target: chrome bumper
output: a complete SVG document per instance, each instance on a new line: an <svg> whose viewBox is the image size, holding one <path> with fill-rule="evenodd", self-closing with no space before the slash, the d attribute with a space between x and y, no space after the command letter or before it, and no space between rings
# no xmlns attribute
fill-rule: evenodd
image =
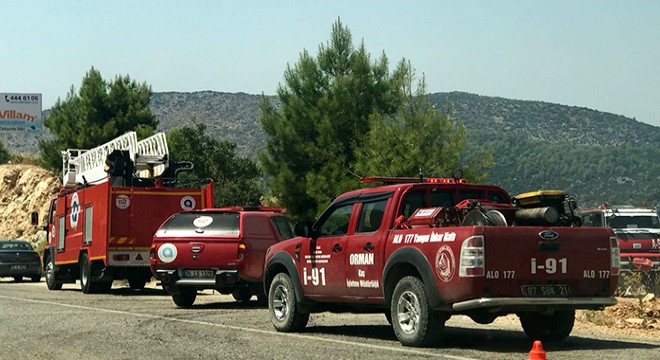
<svg viewBox="0 0 660 360"><path fill-rule="evenodd" d="M608 306L616 304L616 299L612 297L568 298L566 297L546 298L528 297L512 297L508 298L504 297L502 298L482 298L455 303L451 306L453 311L458 312L480 308L513 307L520 308L538 306L567 306L575 308L595 308Z"/></svg>

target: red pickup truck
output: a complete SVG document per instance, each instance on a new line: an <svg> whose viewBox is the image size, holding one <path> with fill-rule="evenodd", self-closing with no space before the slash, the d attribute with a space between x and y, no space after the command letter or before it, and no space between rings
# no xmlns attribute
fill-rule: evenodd
<svg viewBox="0 0 660 360"><path fill-rule="evenodd" d="M576 203L561 191L537 192L514 198L498 186L469 184L461 179L419 178L371 178L364 181L380 181L386 185L347 192L335 199L314 225L303 222L296 224L296 237L276 244L269 248L265 261L264 284L268 299L270 318L276 330L286 332L302 330L313 312L381 312L385 314L400 342L407 346L427 346L439 340L446 321L454 314L469 315L476 323L487 324L506 314L517 313L525 333L533 339L559 341L567 337L572 330L576 309L601 309L617 302L613 296L617 284L620 258L618 244L610 228L579 228L579 219L573 212Z"/></svg>
<svg viewBox="0 0 660 360"><path fill-rule="evenodd" d="M150 256L151 270L155 277L160 280L164 289L171 294L176 305L183 307L193 306L198 290L214 289L223 294L232 294L237 301L247 301L254 295L266 302L262 284L265 252L271 245L294 236L292 220L282 214L283 208L267 207L228 207L216 209L207 209L177 213L162 224L154 236Z"/></svg>

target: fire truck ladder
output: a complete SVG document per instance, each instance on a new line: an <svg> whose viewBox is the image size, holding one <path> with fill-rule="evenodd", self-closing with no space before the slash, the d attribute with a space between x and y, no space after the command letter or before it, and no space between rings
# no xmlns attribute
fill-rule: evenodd
<svg viewBox="0 0 660 360"><path fill-rule="evenodd" d="M137 152L134 160L136 168L136 176L142 178L148 178L160 176L167 169L169 161L169 153L165 133L161 132L142 140L137 143Z"/></svg>
<svg viewBox="0 0 660 360"><path fill-rule="evenodd" d="M70 149L62 152L63 166L63 185L70 188L83 183L106 181L108 175L105 170L106 160L109 154L116 150L128 151L130 158L135 164L137 177L153 177L162 174L167 168L169 157L165 134L159 133L138 142L136 132L128 132L106 143L89 150L79 149Z"/></svg>

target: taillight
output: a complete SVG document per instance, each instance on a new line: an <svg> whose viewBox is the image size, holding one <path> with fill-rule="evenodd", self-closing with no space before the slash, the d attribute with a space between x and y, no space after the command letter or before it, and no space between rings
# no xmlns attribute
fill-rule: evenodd
<svg viewBox="0 0 660 360"><path fill-rule="evenodd" d="M128 254L114 254L112 257L113 260L116 261L129 261L130 259L130 255Z"/></svg>
<svg viewBox="0 0 660 360"><path fill-rule="evenodd" d="M150 251L149 255L150 259L155 259L155 251L156 245L152 243L150 250Z"/></svg>
<svg viewBox="0 0 660 360"><path fill-rule="evenodd" d="M475 236L471 236L464 240L461 246L459 276L462 277L480 277L485 275L485 252L484 237L480 234Z"/></svg>
<svg viewBox="0 0 660 360"><path fill-rule="evenodd" d="M249 250L247 244L241 242L238 246L238 254L237 258L240 259L244 259L247 257Z"/></svg>
<svg viewBox="0 0 660 360"><path fill-rule="evenodd" d="M611 276L619 276L620 263L621 261L620 250L617 238L615 237L610 237L610 250Z"/></svg>

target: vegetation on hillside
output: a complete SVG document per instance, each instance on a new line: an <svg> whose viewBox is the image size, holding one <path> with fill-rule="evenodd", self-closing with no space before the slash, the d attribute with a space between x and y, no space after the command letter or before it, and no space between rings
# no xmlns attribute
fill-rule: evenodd
<svg viewBox="0 0 660 360"><path fill-rule="evenodd" d="M9 162L11 158L11 155L9 151L5 148L4 143L0 141L0 164L3 164Z"/></svg>
<svg viewBox="0 0 660 360"><path fill-rule="evenodd" d="M516 135L496 134L473 130L471 141L494 148L494 166L490 172L488 181L499 184L514 194L541 189L563 189L575 196L581 208L592 207L607 201L612 204L625 204L641 206L644 201L650 206L660 204L660 164L658 160L660 153L657 146L628 144L619 146L577 145L566 143L545 142Z"/></svg>

